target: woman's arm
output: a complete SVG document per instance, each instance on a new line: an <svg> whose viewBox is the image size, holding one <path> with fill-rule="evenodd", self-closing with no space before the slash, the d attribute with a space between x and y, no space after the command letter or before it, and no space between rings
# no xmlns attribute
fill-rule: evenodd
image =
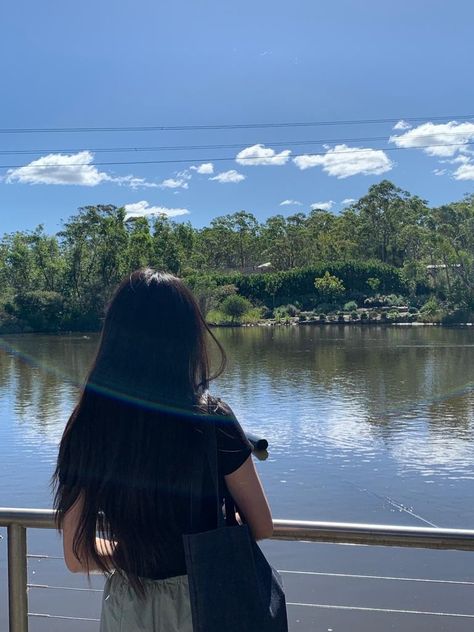
<svg viewBox="0 0 474 632"><path fill-rule="evenodd" d="M67 568L73 573L93 571L104 571L99 567L94 560L89 559L87 564L85 560L85 553L79 552L79 560L76 556L73 549L74 538L78 527L84 500L81 493L76 501L64 515L62 526L63 543L64 557ZM96 538L95 544L96 550L106 565L112 569L113 565L110 563L113 552L113 544L108 540L101 538Z"/></svg>
<svg viewBox="0 0 474 632"><path fill-rule="evenodd" d="M254 465L251 454L244 463L236 470L230 474L225 476L226 484L236 504L241 511L252 533L255 540L270 538L273 533L273 522L270 508L257 472ZM240 516L236 517L238 521L241 517Z"/></svg>

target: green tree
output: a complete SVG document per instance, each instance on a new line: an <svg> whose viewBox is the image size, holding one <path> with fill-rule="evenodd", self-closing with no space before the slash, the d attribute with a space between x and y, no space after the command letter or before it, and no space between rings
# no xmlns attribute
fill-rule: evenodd
<svg viewBox="0 0 474 632"><path fill-rule="evenodd" d="M131 271L148 266L153 261L153 239L150 230L150 226L147 218L143 217L139 217L130 219L126 222L129 232L126 260L127 271Z"/></svg>
<svg viewBox="0 0 474 632"><path fill-rule="evenodd" d="M410 238L410 232L413 228L422 224L427 212L426 202L397 187L386 179L378 184L370 187L367 195L362 197L352 208L358 213L360 220L358 238L358 244L365 257L375 257L385 263L397 266L403 265L406 252L406 240Z"/></svg>
<svg viewBox="0 0 474 632"><path fill-rule="evenodd" d="M381 284L380 279L371 277L370 276L367 280L367 284L369 287L373 292L377 292L379 289Z"/></svg>
<svg viewBox="0 0 474 632"><path fill-rule="evenodd" d="M239 295L232 295L227 297L222 301L221 305L221 309L224 314L231 317L233 323L234 322L242 317L252 306L250 302L245 298Z"/></svg>
<svg viewBox="0 0 474 632"><path fill-rule="evenodd" d="M1 271L3 279L2 288L4 294L11 295L21 292L36 290L41 288L41 274L36 263L34 254L32 248L32 237L31 233L18 231L4 236L0 245L0 249L2 256L2 262Z"/></svg>
<svg viewBox="0 0 474 632"><path fill-rule="evenodd" d="M285 270L304 265L305 261L305 251L307 248L308 236L306 226L306 219L304 213L297 213L286 218L281 214L268 218L265 223L261 228L261 253L265 260L269 260L275 270Z"/></svg>
<svg viewBox="0 0 474 632"><path fill-rule="evenodd" d="M431 256L433 264L445 266L440 271L444 276L447 295L457 302L461 302L468 306L474 306L474 194L466 197L463 201L446 205L432 210L427 224L430 232L429 240L431 247ZM439 273L435 272L435 279Z"/></svg>
<svg viewBox="0 0 474 632"><path fill-rule="evenodd" d="M174 233L178 251L179 252L180 270L179 269L180 274L185 274L189 271L192 271L195 265L194 253L196 249L196 232L188 220L188 222L175 224Z"/></svg>
<svg viewBox="0 0 474 632"><path fill-rule="evenodd" d="M160 216L154 219L153 230L153 265L158 268L174 274L179 274L181 267L180 249L173 229L173 225L167 216Z"/></svg>
<svg viewBox="0 0 474 632"><path fill-rule="evenodd" d="M114 288L126 272L126 258L128 246L128 233L124 224L125 210L111 205L81 207L77 214L68 220L58 235L64 254L66 264L65 289L72 321L85 327L97 326L103 313L104 307Z"/></svg>
<svg viewBox="0 0 474 632"><path fill-rule="evenodd" d="M245 211L240 211L232 214L218 217L211 221L211 229L207 231L207 237L212 230L212 241L216 252L226 268L243 270L255 265L258 254L258 247L259 223L253 214Z"/></svg>
<svg viewBox="0 0 474 632"><path fill-rule="evenodd" d="M60 293L48 291L39 290L37 291L30 291L17 294L12 304L7 304L7 311L14 315L28 326L35 331L54 331L59 330L63 315L63 306L64 300Z"/></svg>
<svg viewBox="0 0 474 632"><path fill-rule="evenodd" d="M281 274L275 273L273 274L268 274L265 278L265 284L264 282L265 292L268 293L272 298L272 306L275 307L275 298L276 296L283 286L283 278Z"/></svg>
<svg viewBox="0 0 474 632"><path fill-rule="evenodd" d="M45 234L43 225L39 225L30 238L31 249L34 261L34 265L38 271L41 282L41 286L45 291L62 293L64 284L66 268L66 263L56 236L50 236Z"/></svg>
<svg viewBox="0 0 474 632"><path fill-rule="evenodd" d="M314 281L314 285L323 301L334 302L345 293L345 288L343 282L338 277L331 275L327 270L323 277L317 277Z"/></svg>

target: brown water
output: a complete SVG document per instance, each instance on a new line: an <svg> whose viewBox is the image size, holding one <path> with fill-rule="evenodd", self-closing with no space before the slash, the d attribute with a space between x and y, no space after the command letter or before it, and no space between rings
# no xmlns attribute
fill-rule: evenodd
<svg viewBox="0 0 474 632"><path fill-rule="evenodd" d="M474 528L474 337L472 328L319 326L215 329L229 356L228 371L214 382L211 390L227 400L245 428L270 440L268 459L256 462L273 510L274 517ZM287 573L283 575L290 604L288 608L292 631L472 630L474 618L378 611L373 609L403 610L474 615L472 600L474 576L472 554L299 543L266 542L262 545L277 568L287 571L306 571L313 574ZM0 348L0 506L50 507L49 479L55 462L58 441L98 342L95 335L46 336L28 335L3 337ZM101 594L35 588L30 590L30 611L97 618ZM29 560L31 583L87 587L84 578L67 574L61 560ZM29 621L31 630L97 630L97 623L33 618ZM30 553L61 554L56 536L50 532L31 531L29 538ZM5 584L5 540L0 542L0 581ZM413 582L412 578L460 581L465 583ZM367 610L321 608L330 605L371 608ZM4 606L0 611L0 631L7 625ZM93 586L100 588L101 578L93 577ZM385 579L362 578L351 575L377 576Z"/></svg>

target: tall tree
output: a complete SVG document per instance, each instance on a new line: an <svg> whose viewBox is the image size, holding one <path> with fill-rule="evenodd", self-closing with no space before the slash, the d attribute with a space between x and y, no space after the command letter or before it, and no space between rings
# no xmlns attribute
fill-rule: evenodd
<svg viewBox="0 0 474 632"><path fill-rule="evenodd" d="M129 233L126 261L126 266L128 271L132 271L149 265L153 259L153 238L150 231L150 226L147 217L129 218L126 223Z"/></svg>
<svg viewBox="0 0 474 632"><path fill-rule="evenodd" d="M45 234L43 225L39 225L31 236L30 240L32 253L34 260L34 264L37 269L42 280L42 289L54 292L63 292L64 288L64 280L66 269L66 263L57 238L55 235L51 236Z"/></svg>
<svg viewBox="0 0 474 632"><path fill-rule="evenodd" d="M360 221L358 240L360 246L365 253L386 263L398 266L403 265L404 261L406 244L404 242L408 233L403 229L408 227L421 225L427 212L426 203L417 197L413 196L397 187L386 179L378 184L370 187L367 195L362 197L353 207L359 215Z"/></svg>
<svg viewBox="0 0 474 632"><path fill-rule="evenodd" d="M153 265L167 271L175 274L179 273L181 266L180 251L173 228L173 226L168 217L164 216L160 216L154 219L153 230Z"/></svg>
<svg viewBox="0 0 474 632"><path fill-rule="evenodd" d="M304 265L307 261L305 252L308 240L308 236L306 226L306 218L304 214L300 212L286 218L280 214L270 217L261 228L262 253L265 259L269 260L275 270L285 270Z"/></svg>
<svg viewBox="0 0 474 632"><path fill-rule="evenodd" d="M213 232L213 244L217 252L221 261L225 262L225 267L243 270L256 264L258 256L258 239L260 227L258 221L253 214L245 211L239 211L235 213L218 217L211 221L211 228Z"/></svg>
<svg viewBox="0 0 474 632"><path fill-rule="evenodd" d="M68 220L58 235L65 255L67 270L65 277L66 289L77 314L88 314L93 319L100 316L113 288L125 273L128 236L124 223L125 210L111 205L80 207L78 214Z"/></svg>

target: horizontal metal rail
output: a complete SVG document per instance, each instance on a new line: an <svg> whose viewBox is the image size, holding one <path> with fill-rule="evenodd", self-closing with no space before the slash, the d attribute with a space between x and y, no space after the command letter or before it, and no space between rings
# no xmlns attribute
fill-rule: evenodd
<svg viewBox="0 0 474 632"><path fill-rule="evenodd" d="M370 524L275 519L272 539L369 545L390 546L474 551L474 530ZM55 527L53 510L36 509L0 508L0 527L6 527L16 525L26 528L38 528L51 529Z"/></svg>
<svg viewBox="0 0 474 632"><path fill-rule="evenodd" d="M365 524L275 519L272 539L281 540L367 545L407 547L452 550L474 551L474 530ZM55 529L54 514L52 510L40 509L0 508L0 527L8 527L8 580L9 602L9 632L28 632L27 584L26 561L27 557L26 536L26 528ZM34 613L31 616L47 616ZM326 604L322 607L332 607Z"/></svg>

